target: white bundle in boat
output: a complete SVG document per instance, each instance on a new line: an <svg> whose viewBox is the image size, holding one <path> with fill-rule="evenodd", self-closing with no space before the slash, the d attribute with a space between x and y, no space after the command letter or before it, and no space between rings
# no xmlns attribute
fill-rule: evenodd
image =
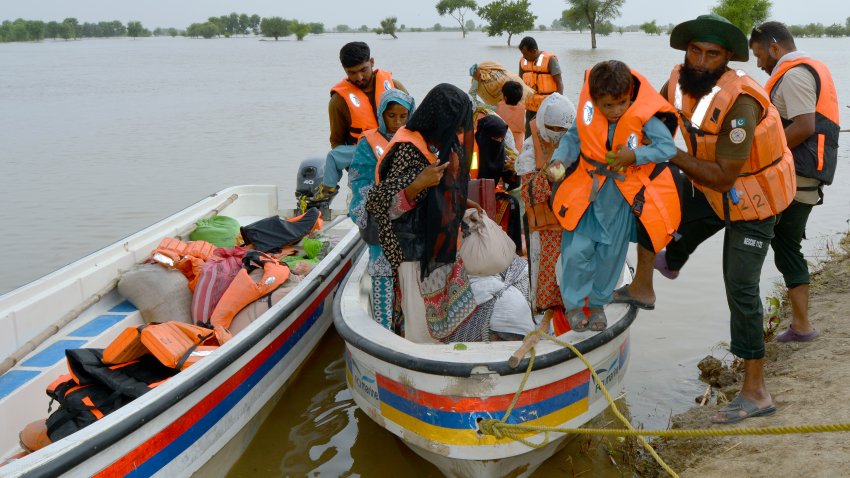
<svg viewBox="0 0 850 478"><path fill-rule="evenodd" d="M496 297L496 299L490 319L490 329L497 332L510 333L524 336L535 328L532 318L532 314L527 299L519 289L502 281L499 276L470 276L470 282L476 304L480 305Z"/></svg>
<svg viewBox="0 0 850 478"><path fill-rule="evenodd" d="M459 254L463 261L466 270L469 275L488 276L496 275L504 271L512 262L516 254L516 247L514 243L501 227L485 215L480 215L476 209L469 209L465 212L463 221L468 227L469 235L462 238Z"/></svg>

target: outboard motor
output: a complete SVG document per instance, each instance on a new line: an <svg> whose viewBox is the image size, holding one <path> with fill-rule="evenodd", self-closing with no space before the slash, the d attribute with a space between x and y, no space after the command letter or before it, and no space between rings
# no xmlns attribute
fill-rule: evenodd
<svg viewBox="0 0 850 478"><path fill-rule="evenodd" d="M324 172L325 158L309 158L304 160L300 163L296 179L296 187L295 194L297 202L297 210L301 213L305 212L309 207L318 207L322 213L322 216L327 220L330 216L329 203L316 204L313 200L314 197L321 189Z"/></svg>
<svg viewBox="0 0 850 478"><path fill-rule="evenodd" d="M309 158L302 161L299 167L296 179L296 188L295 195L299 203L303 200L310 201L321 188L324 172L324 166L325 160L322 158Z"/></svg>

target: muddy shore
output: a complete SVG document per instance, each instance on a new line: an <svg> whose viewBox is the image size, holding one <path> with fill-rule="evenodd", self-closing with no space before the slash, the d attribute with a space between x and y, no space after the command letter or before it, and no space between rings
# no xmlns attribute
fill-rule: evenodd
<svg viewBox="0 0 850 478"><path fill-rule="evenodd" d="M830 251L830 258L818 266L812 276L810 306L810 319L822 336L809 343L787 343L768 342L765 368L766 382L778 411L773 416L748 419L727 427L750 428L755 427L850 423L850 298L850 232ZM850 432L795 435L656 439L653 444L661 456L680 476L707 477L735 476L748 477L774 477L793 476L826 477L847 476L850 459ZM671 428L710 428L710 418L716 411L719 394L714 388L707 403L671 418ZM650 457L643 457L634 467L638 476L667 476ZM790 324L790 312L786 307L780 314L781 319L780 332ZM719 390L731 400L740 387L740 383Z"/></svg>

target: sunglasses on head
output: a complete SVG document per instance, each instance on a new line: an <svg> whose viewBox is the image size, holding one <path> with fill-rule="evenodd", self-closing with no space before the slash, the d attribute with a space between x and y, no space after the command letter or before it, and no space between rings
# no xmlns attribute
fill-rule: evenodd
<svg viewBox="0 0 850 478"><path fill-rule="evenodd" d="M752 31L761 35L765 33L758 27L754 27ZM778 43L778 42L773 35L770 35L771 43Z"/></svg>

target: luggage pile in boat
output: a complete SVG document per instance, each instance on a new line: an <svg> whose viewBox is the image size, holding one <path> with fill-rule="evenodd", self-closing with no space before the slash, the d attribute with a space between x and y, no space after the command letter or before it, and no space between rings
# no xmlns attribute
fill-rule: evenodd
<svg viewBox="0 0 850 478"><path fill-rule="evenodd" d="M240 228L236 220L221 215L198 221L189 241L168 237L163 239L147 261L122 274L117 290L140 311L144 325L126 328L104 349L66 349L66 357L69 373L58 378L47 387L49 417L26 425L20 436L22 445L26 450L35 451L93 423L164 382L177 373L204 358L244 329L289 293L333 247L335 240L320 233L323 224L320 211L314 208L297 217L286 220L275 215Z"/></svg>

